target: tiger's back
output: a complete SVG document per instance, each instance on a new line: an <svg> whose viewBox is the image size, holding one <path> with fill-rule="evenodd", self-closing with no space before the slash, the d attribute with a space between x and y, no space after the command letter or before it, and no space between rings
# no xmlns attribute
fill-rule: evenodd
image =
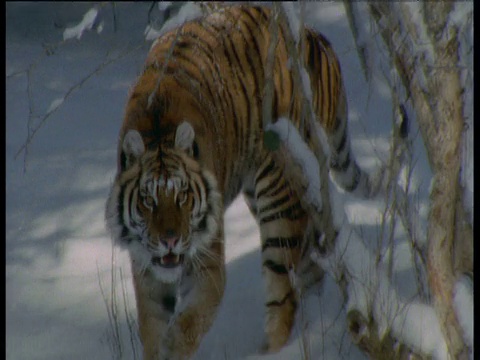
<svg viewBox="0 0 480 360"><path fill-rule="evenodd" d="M266 349L271 352L279 350L288 340L295 316L298 297L288 274L297 270L306 254L304 245L314 234L299 197L263 143L262 111L265 85L265 67L269 43L270 10L263 7L229 6L201 19L190 21L162 36L154 43L147 57L145 68L129 96L119 140L118 172L106 208L107 225L116 241L128 247L131 256L140 329L145 359L186 358L195 351L203 334L208 330L222 296L224 283L223 210L242 191L260 227L262 259L266 290ZM310 29L303 29L303 60L310 77L313 109L326 134L330 147L330 170L337 182L348 190L353 191L366 178L351 156L347 127L347 110L339 63L328 41ZM280 28L274 59L272 121L285 116L298 128L302 117L300 98L295 90L284 34Z"/></svg>
<svg viewBox="0 0 480 360"><path fill-rule="evenodd" d="M263 146L262 113L265 79L265 65L270 36L268 29L270 10L262 7L243 7L233 6L199 20L189 22L163 36L155 42L147 58L144 74L140 78L131 95L124 123L122 135L129 129L139 129L149 143L171 142L174 130L180 121L187 118L195 129L199 160L214 172L227 205L233 200L242 187L241 180L264 162L267 154ZM314 109L326 132L332 136L334 149L346 130L346 117L337 117L338 103L344 102L343 88L339 64L330 44L321 34L305 29L305 64L312 83L312 98ZM298 126L301 115L300 101L294 92L293 79L283 33L280 30L274 65L274 89L272 109L272 118L274 122L281 116L285 116ZM151 105L151 112L138 117L138 112L143 112L153 91L157 87L158 94ZM136 98L142 98L142 104L137 104ZM162 77L162 85L157 84Z"/></svg>

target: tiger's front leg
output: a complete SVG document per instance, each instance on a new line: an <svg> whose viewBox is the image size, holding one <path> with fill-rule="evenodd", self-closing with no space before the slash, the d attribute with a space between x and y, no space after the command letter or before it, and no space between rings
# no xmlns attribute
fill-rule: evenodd
<svg viewBox="0 0 480 360"><path fill-rule="evenodd" d="M143 274L134 272L134 279L140 334L144 349L144 360L177 360L190 358L198 347L203 336L211 326L218 306L223 296L225 277L223 246L223 240L214 243L206 253L202 253L197 255L190 266L186 267L184 276L179 284L168 284L162 283L155 279L146 270Z"/></svg>

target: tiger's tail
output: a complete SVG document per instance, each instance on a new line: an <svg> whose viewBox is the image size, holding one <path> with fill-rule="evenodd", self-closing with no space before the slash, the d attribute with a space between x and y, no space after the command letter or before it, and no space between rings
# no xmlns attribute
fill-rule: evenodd
<svg viewBox="0 0 480 360"><path fill-rule="evenodd" d="M331 176L337 185L346 191L353 194L358 197L367 199L376 197L381 192L386 189L391 173L396 171L400 168L406 147L406 140L408 136L408 118L404 107L400 104L398 114L398 120L395 126L392 142L396 148L392 160L389 164L384 163L373 173L368 173L359 166L356 161L352 152L350 141L350 136L348 130L348 114L345 93L342 88L341 94L339 98L337 110L337 121L336 128L327 135L330 151L329 167Z"/></svg>

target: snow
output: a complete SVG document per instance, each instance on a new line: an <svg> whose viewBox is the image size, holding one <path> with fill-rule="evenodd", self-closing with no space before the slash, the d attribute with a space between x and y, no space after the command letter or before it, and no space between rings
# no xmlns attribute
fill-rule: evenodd
<svg viewBox="0 0 480 360"><path fill-rule="evenodd" d="M132 342L128 322L137 318L129 261L126 252L112 246L104 221L104 207L116 170L116 153L119 130L129 90L140 72L150 43L136 50L131 50L143 42L149 3L115 3L117 31L114 32L113 11L102 12L103 30L99 33L92 31L98 18L92 3L24 2L7 2L6 7L6 181L6 359L108 359L121 350L124 359L139 359L140 346L134 322ZM214 323L199 347L196 359L302 359L302 344L306 343L312 359L366 359L365 355L353 345L345 329L346 315L344 300L333 275L327 274L322 285L314 286L304 295L290 342L278 354L264 355L259 353L263 338L264 292L262 284L258 228L240 196L227 211L225 216L227 279L225 294ZM370 87L359 74L361 69L341 2L306 3L305 23L326 35L339 55L345 81L351 121L349 125L355 156L360 166L367 170L373 169L381 158L386 159L391 125L391 101L387 81L377 75ZM381 200L360 200L347 194L339 194L330 186L340 218L335 221L346 225L342 229L343 244L354 235L357 247L346 251L351 267L368 280L378 241L379 221L385 207ZM425 326L435 320L434 313L418 299L411 256L404 231L399 227L393 275L388 286L382 285L383 297L394 291L398 298L397 305L408 304L401 316L410 323L403 329L427 346L441 345L437 334L425 332ZM431 176L421 140L418 135L413 143L414 161L412 166L415 196L422 210L418 216L418 225L424 227L428 208L428 186ZM23 152L14 157L28 136L29 112L28 84L30 88L36 116L53 112L33 138L25 158ZM456 286L455 303L468 339L472 339L470 307L466 306L473 293L462 283ZM358 295L348 306L357 305L364 309L371 294L359 281L351 283ZM190 3L180 9L181 16L169 20L172 27L198 14L198 6ZM100 70L67 98L66 93L106 60L130 52ZM110 321L107 310L112 293L116 293L118 330ZM46 54L42 44L60 44L50 56ZM78 41L62 41L65 27ZM464 181L473 185L473 176L466 172ZM55 26L62 23L79 24L73 27ZM30 80L25 74L32 64ZM418 132L413 123L412 134Z"/></svg>

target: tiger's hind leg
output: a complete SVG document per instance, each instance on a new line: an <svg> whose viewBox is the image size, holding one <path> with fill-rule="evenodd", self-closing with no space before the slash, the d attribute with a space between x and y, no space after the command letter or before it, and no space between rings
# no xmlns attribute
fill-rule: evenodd
<svg viewBox="0 0 480 360"><path fill-rule="evenodd" d="M297 269L302 255L302 247L305 229L307 225L307 215L303 209L297 196L283 176L283 170L276 166L272 158L269 155L261 165L255 175L253 196L251 191L245 191L246 197L260 227L263 274L266 288L266 318L265 329L267 342L266 347L267 352L276 352L288 341L294 322L297 303L297 295L292 283L290 275Z"/></svg>

